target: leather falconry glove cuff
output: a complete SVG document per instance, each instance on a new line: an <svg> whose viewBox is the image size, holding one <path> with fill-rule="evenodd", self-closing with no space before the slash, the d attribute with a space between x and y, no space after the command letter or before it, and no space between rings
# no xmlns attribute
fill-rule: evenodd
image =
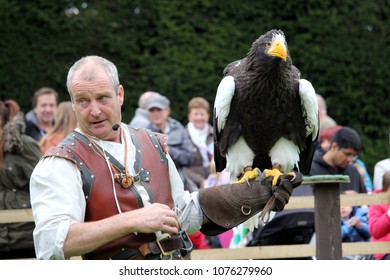
<svg viewBox="0 0 390 280"><path fill-rule="evenodd" d="M228 230L242 223L262 210L260 218L269 217L270 211L278 212L283 210L285 206L288 202L294 188L301 184L303 177L301 173L295 171L295 177L289 174L281 175L279 186L272 186L272 181L273 177L268 177L263 182L259 180L250 181L245 183L228 184L199 190L199 202L204 215L211 221L202 225L201 232L207 235L216 235Z"/></svg>

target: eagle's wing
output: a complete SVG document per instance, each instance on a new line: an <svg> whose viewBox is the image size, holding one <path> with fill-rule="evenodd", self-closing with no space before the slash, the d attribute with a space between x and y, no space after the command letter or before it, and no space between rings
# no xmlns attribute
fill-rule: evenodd
<svg viewBox="0 0 390 280"><path fill-rule="evenodd" d="M221 154L220 145L220 136L225 126L227 118L230 112L230 108L231 102L235 92L235 84L233 76L225 76L221 81L218 87L214 104L214 159L216 166L216 170L219 172L223 170L226 166L226 158Z"/></svg>
<svg viewBox="0 0 390 280"><path fill-rule="evenodd" d="M304 79L299 79L299 93L301 100L302 110L304 115L306 130L306 149L300 153L299 169L302 174L309 174L312 161L318 138L319 128L319 124L318 107L316 95L315 91L311 83Z"/></svg>

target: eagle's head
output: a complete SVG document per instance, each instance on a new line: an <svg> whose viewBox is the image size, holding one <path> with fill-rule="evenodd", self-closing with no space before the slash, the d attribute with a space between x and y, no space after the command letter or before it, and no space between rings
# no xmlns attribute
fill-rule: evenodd
<svg viewBox="0 0 390 280"><path fill-rule="evenodd" d="M251 57L253 61L260 60L262 61L262 63L269 61L273 61L277 60L285 62L290 59L287 44L284 33L280 30L273 29L262 35L256 40L254 41L250 50L247 57Z"/></svg>

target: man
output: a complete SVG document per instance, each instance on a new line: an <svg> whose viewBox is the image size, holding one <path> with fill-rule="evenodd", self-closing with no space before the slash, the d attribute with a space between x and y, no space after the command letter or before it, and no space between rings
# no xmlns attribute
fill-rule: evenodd
<svg viewBox="0 0 390 280"><path fill-rule="evenodd" d="M32 105L33 105L33 109L28 112L25 117L26 123L26 134L38 141L50 130L54 127L54 121L55 111L57 107L58 101L58 93L53 89L48 87L44 87L37 90L34 94Z"/></svg>
<svg viewBox="0 0 390 280"><path fill-rule="evenodd" d="M147 128L155 132L166 134L168 138L169 153L178 169L186 166L190 166L193 160L192 155L192 144L188 134L182 124L178 121L170 117L170 101L163 94L149 99L146 107L149 112L149 117L151 124Z"/></svg>
<svg viewBox="0 0 390 280"><path fill-rule="evenodd" d="M340 184L343 191L353 190L359 193L365 193L367 192L363 181L356 167L352 164L358 153L362 149L362 144L358 133L353 129L349 127L343 127L335 133L328 150L324 153L319 150L316 150L311 168L310 175L335 175L339 174L348 175L350 178L350 183L346 183Z"/></svg>
<svg viewBox="0 0 390 280"><path fill-rule="evenodd" d="M135 112L135 114L129 125L132 127L137 128L146 128L150 125L149 114L148 110L146 108L148 100L154 97L159 95L159 93L151 91L147 91L142 94L139 98L138 103L138 107Z"/></svg>
<svg viewBox="0 0 390 280"><path fill-rule="evenodd" d="M34 231L34 242L38 259L64 259L81 255L86 259L157 259L164 258L179 250L189 249L186 236L182 229L194 232L204 225L208 231L217 234L244 221L263 208L271 186L269 181L263 185L256 181L248 183L251 187L241 184L222 186L214 189L210 188L202 192L191 193L183 191L183 184L171 158L163 149L166 139L161 135L142 129L133 129L122 123L121 109L124 99L124 88L119 82L117 70L114 64L104 58L96 56L88 56L79 60L70 68L67 79L67 85L78 122L78 128L69 135L60 145L49 150L37 165L31 177L31 202L36 227ZM222 201L220 191L227 192L240 202L237 209L245 209L244 214L231 208L220 211L219 207L229 207L229 197ZM286 176L280 191L288 190L292 191L292 185L300 182L290 182L290 177ZM251 202L250 206L242 205L247 201ZM221 206L215 206L219 199Z"/></svg>

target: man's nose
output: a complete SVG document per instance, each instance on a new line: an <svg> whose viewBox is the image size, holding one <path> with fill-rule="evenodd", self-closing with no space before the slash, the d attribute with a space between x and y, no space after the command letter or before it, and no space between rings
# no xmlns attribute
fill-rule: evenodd
<svg viewBox="0 0 390 280"><path fill-rule="evenodd" d="M94 117L99 116L101 112L100 108L98 103L94 101L92 101L91 104L91 115Z"/></svg>

